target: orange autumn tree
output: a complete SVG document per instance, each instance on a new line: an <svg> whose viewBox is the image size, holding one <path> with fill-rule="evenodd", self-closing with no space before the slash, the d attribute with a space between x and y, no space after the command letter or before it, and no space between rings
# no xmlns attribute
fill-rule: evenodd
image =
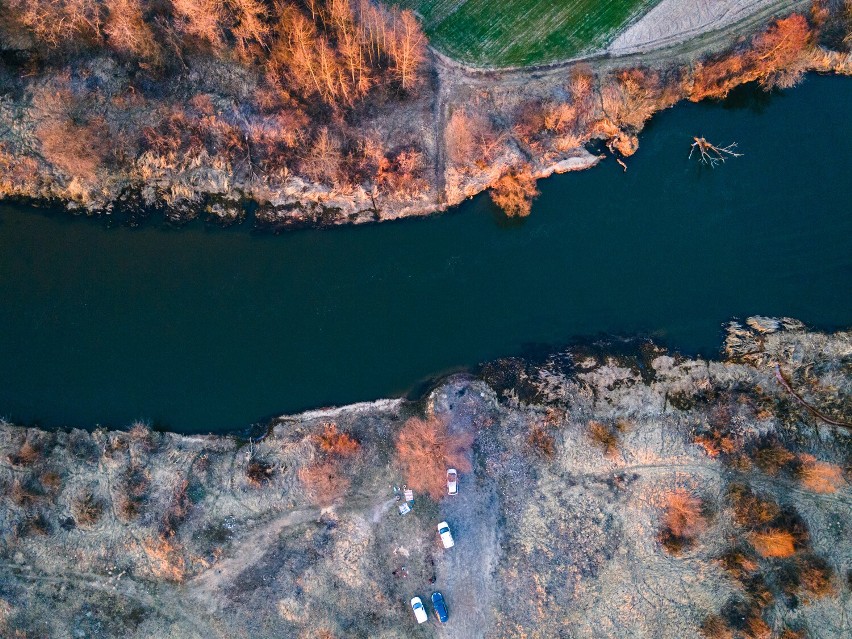
<svg viewBox="0 0 852 639"><path fill-rule="evenodd" d="M396 448L400 465L408 486L435 499L439 499L446 492L446 472L448 468L454 468L461 472L469 472L471 468L469 453L474 438L472 433L451 433L445 419L437 416L431 416L426 418L412 417L407 420L400 431L396 443Z"/></svg>
<svg viewBox="0 0 852 639"><path fill-rule="evenodd" d="M343 497L348 491L351 485L351 480L348 474L353 459L360 450L360 443L350 435L339 431L335 423L326 423L321 433L312 437L317 448L318 456L314 463L300 469L298 475L311 501L321 507L328 507Z"/></svg>

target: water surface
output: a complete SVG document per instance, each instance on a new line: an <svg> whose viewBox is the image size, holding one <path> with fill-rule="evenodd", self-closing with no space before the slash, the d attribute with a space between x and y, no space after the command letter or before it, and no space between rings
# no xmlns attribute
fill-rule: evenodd
<svg viewBox="0 0 852 639"><path fill-rule="evenodd" d="M474 199L448 214L427 219L273 236L193 225L177 230L151 224L139 229L107 228L101 223L0 205L0 416L51 426L126 425L137 417L184 433L239 429L272 414L402 394L424 378L522 351L529 344L560 344L582 335L644 333L687 353L714 354L719 348L723 321L748 314L789 315L823 328L852 325L852 228L849 159L852 154L852 80L811 77L798 89L767 98L745 90L725 104L681 105L656 117L641 137L641 147L625 174L611 159L595 169L545 180L531 218L521 223L504 223L486 198ZM721 143L737 141L744 155L712 171L686 159L693 134Z"/></svg>

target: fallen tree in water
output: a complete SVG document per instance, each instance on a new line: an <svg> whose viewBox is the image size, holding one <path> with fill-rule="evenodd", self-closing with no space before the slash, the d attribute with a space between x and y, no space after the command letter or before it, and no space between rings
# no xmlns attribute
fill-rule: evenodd
<svg viewBox="0 0 852 639"><path fill-rule="evenodd" d="M699 152L699 161L704 164L714 167L719 163L724 163L727 157L741 157L742 154L738 153L733 150L738 144L732 143L724 147L718 147L710 143L704 137L693 137L694 141L691 147L689 156L690 160L696 148Z"/></svg>

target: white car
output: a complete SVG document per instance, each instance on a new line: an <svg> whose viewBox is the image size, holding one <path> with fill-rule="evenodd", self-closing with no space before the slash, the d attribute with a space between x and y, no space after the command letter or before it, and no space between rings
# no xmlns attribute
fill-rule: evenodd
<svg viewBox="0 0 852 639"><path fill-rule="evenodd" d="M419 597L412 598L410 603L415 615L418 624L421 624L427 621L427 613L422 601Z"/></svg>
<svg viewBox="0 0 852 639"><path fill-rule="evenodd" d="M458 475L456 469L450 468L447 472L447 487L449 495L456 495L458 491Z"/></svg>
<svg viewBox="0 0 852 639"><path fill-rule="evenodd" d="M454 546L454 541L449 527L446 521L442 521L444 522L439 523L437 528L444 548L448 549Z"/></svg>

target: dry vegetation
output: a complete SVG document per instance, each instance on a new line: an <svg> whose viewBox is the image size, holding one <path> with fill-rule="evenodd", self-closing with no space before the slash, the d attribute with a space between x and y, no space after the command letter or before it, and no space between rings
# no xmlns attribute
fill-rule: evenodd
<svg viewBox="0 0 852 639"><path fill-rule="evenodd" d="M849 432L821 421L795 401L761 359L781 361L798 385L808 370L808 401L840 418L848 418L850 334L824 335L780 328L764 331L731 328L755 363L689 361L653 348L616 356L567 351L541 363L507 360L487 366L481 379L457 376L446 380L420 402L391 401L279 418L259 440L157 433L140 423L127 431L46 432L3 424L0 430L0 555L0 637L102 636L132 639L170 637L426 637L434 629L416 626L407 601L440 589L452 614L443 632L450 637L712 637L846 637L849 629L850 488L842 471L852 460ZM406 484L416 491L414 511L400 517L394 488ZM453 552L443 551L434 525L446 518L457 540ZM460 494L445 498L447 466L460 470ZM610 384L617 370L630 383ZM663 401L679 393L678 407Z"/></svg>
<svg viewBox="0 0 852 639"><path fill-rule="evenodd" d="M426 494L437 500L446 493L446 472L448 468L456 468L458 472L464 473L471 470L469 454L474 435L468 432L456 433L451 432L445 419L434 415L424 418L412 417L408 420L398 434L396 441L396 449L403 476L410 488Z"/></svg>
<svg viewBox="0 0 852 639"><path fill-rule="evenodd" d="M535 180L552 172L588 167L598 161L585 147L606 147L621 163L638 149L638 134L651 114L684 99L722 98L736 85L755 80L768 89L794 85L806 70L849 72L848 10L835 3L815 3L809 14L790 14L724 52L695 59L681 56L626 70L609 61L596 66L574 65L540 79L498 74L487 79L429 59L417 18L410 12L368 0L61 0L3 0L4 20L0 22L0 88L10 98L0 104L0 197L19 196L64 201L93 211L115 208L142 215L160 207L173 220L186 220L204 211L226 224L243 218L248 201L259 202L258 221L283 228L299 224L339 224L427 213L492 187L493 201L511 216L526 216L537 193Z"/></svg>

